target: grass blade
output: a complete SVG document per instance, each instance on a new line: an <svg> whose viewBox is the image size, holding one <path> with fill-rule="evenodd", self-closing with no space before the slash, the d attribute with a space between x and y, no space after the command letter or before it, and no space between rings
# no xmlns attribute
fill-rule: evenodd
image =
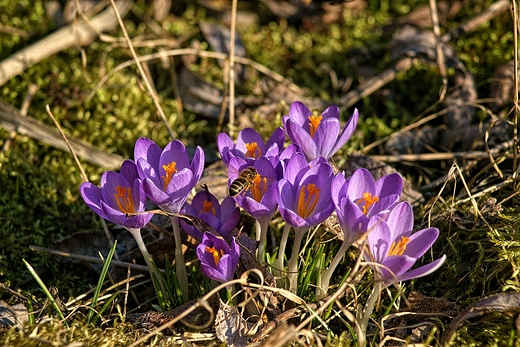
<svg viewBox="0 0 520 347"><path fill-rule="evenodd" d="M112 259L117 245L117 239L113 245L108 254L106 258L95 290L93 296L91 304L91 309L88 314L87 319L87 324L91 324L93 315L94 314L98 299L105 279Z"/></svg>
<svg viewBox="0 0 520 347"><path fill-rule="evenodd" d="M35 279L40 286L51 303L53 308L55 309L58 315L62 321L66 321L58 305L48 289L34 269L25 259L21 259L26 266L31 274Z"/></svg>

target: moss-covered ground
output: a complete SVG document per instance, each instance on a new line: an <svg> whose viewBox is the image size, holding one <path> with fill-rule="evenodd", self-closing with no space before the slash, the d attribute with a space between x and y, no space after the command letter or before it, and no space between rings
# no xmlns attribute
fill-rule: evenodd
<svg viewBox="0 0 520 347"><path fill-rule="evenodd" d="M70 312L66 323L59 322L46 297L23 263L23 258L34 267L49 288L56 288L61 302L67 302L95 287L100 274L77 262L66 262L58 256L31 250L28 246L51 247L57 241L81 231L101 230L101 222L84 203L79 193L82 176L70 153L20 134L14 134L0 127L0 284L0 298L8 305L22 303L35 313L36 323L27 322L24 329L0 329L0 343L5 346L73 345L75 341L84 346L127 346L145 333L124 320L125 304L121 299L100 324L86 325L85 311ZM450 301L462 309L491 294L520 291L520 230L518 182L512 180L502 185L512 174L511 152L496 170L482 157L462 178L455 175L442 190L440 185L421 188L447 174L453 160L390 162L392 166L422 192L425 198L417 207L416 224L425 226L429 218L442 233L433 249L434 255L447 254L447 262L435 274L406 283L404 292L419 291L425 295ZM324 104L334 104L346 93L394 64L388 52L394 24L418 8L429 6L426 0L398 1L350 0L331 11L339 17L329 23L319 5L314 12L298 13L289 19L274 13L262 2L238 2L239 12L255 15L245 25L238 22L237 30L248 58L272 70L303 89L301 97L321 99ZM0 100L20 109L31 85L37 85L37 90L29 104L27 115L48 125L55 126L44 109L48 104L67 135L81 139L108 153L132 159L135 139L148 136L163 147L170 138L134 65L118 71L94 93L89 95L105 73L131 58L126 44L97 39L85 46L68 48L29 67L0 87ZM343 163L346 156L429 115L444 110L438 103L442 82L438 67L417 59L411 69L398 73L394 80L341 113L345 121L356 106L361 115L357 131L335 161ZM225 22L224 14L230 11L231 1L174 1L170 12L158 21L153 20L152 0L137 0L123 20L129 36L149 44L135 47L140 56L166 49L197 47L202 50L211 50L199 24ZM513 121L513 100L509 97L499 109L488 112L496 69L513 59L514 29L511 11L507 11L450 41L459 59L474 78L478 95L476 117L486 125L495 113ZM172 80L183 62L176 56L165 68L157 61L148 65L161 104L178 139L189 147L201 146L209 153L216 153L216 139L219 120L185 109L180 115ZM60 27L46 10L49 0L0 1L0 61L45 37ZM471 319L460 327L453 343L462 346L511 346L518 343L520 331L515 330L516 308L507 313L500 312ZM440 5L460 3L459 9L441 19L442 35L473 18L492 4L492 0L464 1L435 1ZM190 69L216 88L225 88L225 70L211 57L192 58ZM249 105L248 115L258 131L266 136L273 130L273 121L288 113L289 102L277 99L268 119ZM250 71L245 81L236 87L236 94L271 103L273 97L258 89L262 74ZM332 338L322 331L315 333L329 346L356 345L341 319L331 322ZM90 181L97 183L105 169L81 160ZM435 345L450 319L437 321L440 332L422 341ZM477 215L461 180L468 181L481 215ZM164 345L172 341L161 335L146 342L152 345ZM448 90L455 83L456 70L448 67ZM413 25L428 28L428 12ZM156 308L141 298L138 312ZM117 28L107 33L112 38L123 38L122 30ZM383 154L383 146L375 146L366 155ZM458 158L460 168L469 163L472 159ZM389 305L389 298L384 298L379 314ZM281 229L278 219L273 222L272 230ZM506 133L510 141L514 135L511 126ZM431 122L432 126L443 126L438 118ZM67 1L55 1L63 7ZM51 320L42 319L48 315L55 317ZM195 339L194 344L208 344ZM127 309L136 309L133 302Z"/></svg>

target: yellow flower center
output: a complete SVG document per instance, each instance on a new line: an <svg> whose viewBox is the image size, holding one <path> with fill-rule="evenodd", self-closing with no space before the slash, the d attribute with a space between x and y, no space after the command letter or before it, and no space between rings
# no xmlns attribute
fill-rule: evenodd
<svg viewBox="0 0 520 347"><path fill-rule="evenodd" d="M260 202L262 198L267 190L267 178L261 176L257 173L254 179L252 184L251 191L252 196L255 201Z"/></svg>
<svg viewBox="0 0 520 347"><path fill-rule="evenodd" d="M119 185L117 185L115 190L116 190L114 196L118 205L120 211L126 213L133 213L135 212L134 203L132 197L132 188L130 187L122 187Z"/></svg>
<svg viewBox="0 0 520 347"><path fill-rule="evenodd" d="M400 240L396 242L396 241L393 242L388 253L388 256L394 256L403 255L406 249L407 244L410 240L410 238L403 236L402 235Z"/></svg>
<svg viewBox="0 0 520 347"><path fill-rule="evenodd" d="M219 263L222 256L224 256L224 251L222 250L218 250L214 247L212 247L206 246L205 251L210 253L214 256L213 257L215 264L215 266L218 266L218 262Z"/></svg>
<svg viewBox="0 0 520 347"><path fill-rule="evenodd" d="M174 175L177 171L176 166L176 162L172 162L166 165L163 165L163 169L165 170L165 176L161 176L163 179L163 188L165 191Z"/></svg>
<svg viewBox="0 0 520 347"><path fill-rule="evenodd" d="M372 196L372 194L368 192L363 193L363 197L355 201L355 203L361 207L364 214L366 215L370 206L379 201L379 199L377 195Z"/></svg>
<svg viewBox="0 0 520 347"><path fill-rule="evenodd" d="M216 215L216 209L212 206L212 202L208 200L205 200L203 203L203 209L199 212L202 213L209 213L211 212L215 217Z"/></svg>
<svg viewBox="0 0 520 347"><path fill-rule="evenodd" d="M313 137L319 126L323 117L320 115L314 115L308 117L309 121L310 134L312 138Z"/></svg>
<svg viewBox="0 0 520 347"><path fill-rule="evenodd" d="M303 218L308 218L313 212L318 200L320 192L320 188L316 187L316 185L312 183L301 187L298 200L298 214Z"/></svg>
<svg viewBox="0 0 520 347"><path fill-rule="evenodd" d="M257 158L261 157L262 154L257 142L252 142L250 143L246 143L245 145L246 149L246 153L245 154L246 158Z"/></svg>

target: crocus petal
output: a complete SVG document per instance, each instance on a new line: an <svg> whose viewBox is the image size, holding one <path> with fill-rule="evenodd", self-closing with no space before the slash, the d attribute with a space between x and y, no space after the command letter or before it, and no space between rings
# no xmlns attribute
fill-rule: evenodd
<svg viewBox="0 0 520 347"><path fill-rule="evenodd" d="M120 170L120 174L124 177L125 177L128 182L133 182L137 179L139 178L139 173L138 175L137 167L134 161L127 159L122 164Z"/></svg>
<svg viewBox="0 0 520 347"><path fill-rule="evenodd" d="M392 283L399 280L400 276L402 275L412 267L417 259L406 256L396 256L392 257L388 257L382 264L387 268L379 267L379 271L381 276L384 280L385 284Z"/></svg>
<svg viewBox="0 0 520 347"><path fill-rule="evenodd" d="M80 192L86 204L97 214L103 218L107 219L105 214L101 208L101 201L103 198L102 193L100 188L90 182L83 182L80 187Z"/></svg>
<svg viewBox="0 0 520 347"><path fill-rule="evenodd" d="M311 167L301 178L299 186L301 187L306 185L313 184L317 186L320 190L318 201L315 207L314 206L314 211L319 211L326 208L330 204L333 208L333 203L330 194L330 185L332 180L333 174L331 166L328 164L319 164Z"/></svg>
<svg viewBox="0 0 520 347"><path fill-rule="evenodd" d="M401 196L402 190L402 179L401 175L397 173L386 175L377 180L375 184L375 192L378 196L382 197L396 194Z"/></svg>
<svg viewBox="0 0 520 347"><path fill-rule="evenodd" d="M389 214L386 220L392 232L391 240L395 240L401 236L408 237L412 232L414 220L413 213L411 205L407 202L401 202L395 206Z"/></svg>
<svg viewBox="0 0 520 347"><path fill-rule="evenodd" d="M391 237L391 231L386 222L380 218L374 217L369 220L368 227L368 231L367 239L370 251L374 259L369 259L374 261L378 263L383 263L389 251L391 242L390 235Z"/></svg>
<svg viewBox="0 0 520 347"><path fill-rule="evenodd" d="M189 168L185 168L175 174L164 191L173 199L171 200L176 200L182 197L185 199L189 193L189 191L193 188L190 183L192 182L193 172Z"/></svg>
<svg viewBox="0 0 520 347"><path fill-rule="evenodd" d="M223 237L227 239L228 235L234 230L240 219L240 211L236 204L236 203L232 197L227 196L220 205L220 215L219 217L222 224L220 228L219 232Z"/></svg>
<svg viewBox="0 0 520 347"><path fill-rule="evenodd" d="M340 112L338 107L334 105L332 105L328 107L322 113L323 119L327 119L331 118L339 120Z"/></svg>
<svg viewBox="0 0 520 347"><path fill-rule="evenodd" d="M372 176L368 170L364 168L356 169L348 181L348 186L347 193L349 198L353 199L357 199L363 197L363 194L367 192L374 194L375 190L375 184Z"/></svg>
<svg viewBox="0 0 520 347"><path fill-rule="evenodd" d="M316 144L317 150L320 156L326 158L330 158L335 152L332 151L335 143L336 143L339 132L340 127L339 120L335 118L330 118L322 120L315 133L313 139Z"/></svg>
<svg viewBox="0 0 520 347"><path fill-rule="evenodd" d="M154 166L144 158L138 158L140 159L136 159L137 170L138 170L139 175L143 180L148 179L152 181L154 185L158 187L162 187L163 183L161 178L159 174L156 170ZM156 160L159 160L159 156L158 159Z"/></svg>
<svg viewBox="0 0 520 347"><path fill-rule="evenodd" d="M409 241L406 246L405 254L409 256L417 259L423 256L426 252L434 243L437 239L439 235L439 230L436 228L428 228L416 232L411 235Z"/></svg>
<svg viewBox="0 0 520 347"><path fill-rule="evenodd" d="M296 152L289 160L286 165L284 174L283 178L284 178L291 182L299 181L298 176L302 176L304 169L309 169L309 165L305 158L304 154L300 152Z"/></svg>
<svg viewBox="0 0 520 347"><path fill-rule="evenodd" d="M141 158L145 160L154 166L158 164L162 151L162 149L154 142L150 139L142 137L138 139L135 144L134 151L134 159L136 163ZM146 177L141 176L142 180Z"/></svg>
<svg viewBox="0 0 520 347"><path fill-rule="evenodd" d="M217 144L219 152L224 163L228 164L232 157L234 156L230 151L234 146L233 140L225 133L220 133L217 138Z"/></svg>
<svg viewBox="0 0 520 347"><path fill-rule="evenodd" d="M335 176L332 181L331 186L331 195L335 205L336 205L337 210L338 208L341 204L341 200L346 196L346 192L341 192L345 189L346 190L345 184L346 180L344 173L345 172L340 172L335 175Z"/></svg>
<svg viewBox="0 0 520 347"><path fill-rule="evenodd" d="M226 282L227 280L224 274L217 268L215 268L211 266L206 262L202 263L202 261L201 260L200 269L208 278L220 282Z"/></svg>
<svg viewBox="0 0 520 347"><path fill-rule="evenodd" d="M102 200L101 207L103 211L107 217L106 219L115 224L123 226L129 228L143 228L150 221L153 216L154 215L146 213L144 214L140 214L132 217L128 217L125 213L123 213L118 209L112 207L106 204Z"/></svg>
<svg viewBox="0 0 520 347"><path fill-rule="evenodd" d="M189 157L187 153L186 148L183 143L177 140L173 140L167 144L162 152L159 162L158 168L161 175L164 175L165 172L163 166L175 162L176 164L177 171L179 171L190 166L190 162Z"/></svg>
<svg viewBox="0 0 520 347"><path fill-rule="evenodd" d="M345 217L340 220L341 226L345 225L350 230L354 230L360 232L364 232L367 230L360 230L359 227L361 227L360 222L368 228L368 222L369 220L359 207L359 206L352 201L348 199L343 199L344 204L340 206L339 211L342 211L338 214ZM358 224L357 229L354 225Z"/></svg>
<svg viewBox="0 0 520 347"><path fill-rule="evenodd" d="M292 226L296 228L301 228L310 227L311 225L303 218L293 211L289 209L280 206L279 209L281 215L284 221Z"/></svg>
<svg viewBox="0 0 520 347"><path fill-rule="evenodd" d="M303 218L294 212L297 208L295 202L295 198L296 194L293 192L293 188L290 182L285 179L283 179L278 182L277 189L278 193L276 196L278 202L279 208L280 213L283 219L292 226L301 227L307 226L308 224Z"/></svg>
<svg viewBox="0 0 520 347"><path fill-rule="evenodd" d="M384 212L386 216L394 206L398 203L400 199L400 195L394 194L393 195L382 197L380 197L378 202L371 205L369 209L368 208L367 217L371 217L377 214L380 214Z"/></svg>
<svg viewBox="0 0 520 347"><path fill-rule="evenodd" d="M320 209L316 209L318 212L315 213L306 219L308 225L310 226L314 226L319 224L326 220L327 218L331 216L332 212L334 211L334 207L332 203L329 203L329 204Z"/></svg>
<svg viewBox="0 0 520 347"><path fill-rule="evenodd" d="M418 268L412 270L398 277L398 281L405 281L411 279L422 277L430 274L434 272L442 266L446 259L446 255L443 255L442 257L432 262Z"/></svg>
<svg viewBox="0 0 520 347"><path fill-rule="evenodd" d="M274 184L268 188L260 202L257 201L251 197L247 196L235 196L238 206L239 205L248 213L255 218L270 217L276 212L277 203L276 198L276 184Z"/></svg>
<svg viewBox="0 0 520 347"><path fill-rule="evenodd" d="M203 240L202 239L203 233L197 229L197 228L192 225L190 225L183 220L182 218L179 220L182 228L186 233L192 237L199 243ZM197 214L190 204L186 203L185 203L181 209L181 213L191 216L197 216Z"/></svg>
<svg viewBox="0 0 520 347"><path fill-rule="evenodd" d="M237 138L236 145L235 145L237 150L243 153L245 158L248 157L247 154L246 144L249 144L255 142L260 150L260 156L266 155L265 154L264 141L260 135L257 131L251 128L246 128L241 130ZM259 157L249 157L256 159Z"/></svg>
<svg viewBox="0 0 520 347"><path fill-rule="evenodd" d="M265 144L266 151L265 156L269 157L270 156L278 156L278 154L282 151L284 147L285 133L284 129L282 127L278 127L272 134L268 140Z"/></svg>
<svg viewBox="0 0 520 347"><path fill-rule="evenodd" d="M161 206L165 205L171 201L171 197L155 184L152 180L147 178L143 180L143 188L147 197L153 202L158 205ZM172 210L168 212L173 212Z"/></svg>
<svg viewBox="0 0 520 347"><path fill-rule="evenodd" d="M103 201L109 205L115 208L118 204L115 195L118 188L130 188L131 186L124 176L118 173L113 171L107 171L102 175L101 180L101 189L103 197Z"/></svg>
<svg viewBox="0 0 520 347"><path fill-rule="evenodd" d="M191 164L190 169L193 173L193 180L190 184L193 188L197 184L201 177L203 172L205 160L205 155L203 150L201 147L197 146L196 151Z"/></svg>
<svg viewBox="0 0 520 347"><path fill-rule="evenodd" d="M309 133L309 132L299 125L292 119L288 119L286 123L286 131L288 136L294 144L298 145L308 160L314 159L320 155L318 148L314 140Z"/></svg>
<svg viewBox="0 0 520 347"><path fill-rule="evenodd" d="M299 126L303 128L308 132L309 130L308 117L312 115L312 113L309 108L307 108L302 102L297 101L292 103L289 110L289 114L288 119L293 119ZM287 128L285 122L284 123L284 127Z"/></svg>
<svg viewBox="0 0 520 347"><path fill-rule="evenodd" d="M347 141L349 140L352 135L353 134L358 122L359 114L359 113L357 109L355 109L353 114L347 122L347 123L341 134L337 140L335 145L334 146L331 150L331 154L335 153L344 146Z"/></svg>

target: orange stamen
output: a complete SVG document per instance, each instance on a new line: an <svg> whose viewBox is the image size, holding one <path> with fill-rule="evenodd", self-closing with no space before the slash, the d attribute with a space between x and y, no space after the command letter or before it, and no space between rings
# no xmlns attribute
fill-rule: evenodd
<svg viewBox="0 0 520 347"><path fill-rule="evenodd" d="M166 165L163 165L163 169L165 170L165 176L161 176L163 179L163 188L165 191L174 175L177 171L176 166L176 162L172 162Z"/></svg>
<svg viewBox="0 0 520 347"><path fill-rule="evenodd" d="M258 202L260 202L263 196L267 190L267 178L263 177L258 174L257 174L253 180L253 183L251 189L251 193L253 198Z"/></svg>
<svg viewBox="0 0 520 347"><path fill-rule="evenodd" d="M203 209L199 212L202 213L209 213L211 212L215 217L216 215L216 209L212 206L212 202L208 201L210 200L205 200L203 203Z"/></svg>
<svg viewBox="0 0 520 347"><path fill-rule="evenodd" d="M366 215L370 206L379 201L379 199L377 195L372 196L372 194L368 192L363 193L363 198L361 198L355 201L356 204L359 205L363 204L361 207L364 214Z"/></svg>
<svg viewBox="0 0 520 347"><path fill-rule="evenodd" d="M313 137L319 126L323 117L321 115L319 116L314 116L314 115L308 117L309 121L310 134L312 138Z"/></svg>
<svg viewBox="0 0 520 347"><path fill-rule="evenodd" d="M388 253L388 256L394 256L403 255L406 249L407 244L410 240L410 238L403 236L402 235L400 240L396 242L396 241L393 242Z"/></svg>
<svg viewBox="0 0 520 347"><path fill-rule="evenodd" d="M114 195L120 211L126 213L133 213L135 212L134 203L132 197L132 188L130 187L122 187L118 184L116 187L116 192Z"/></svg>
<svg viewBox="0 0 520 347"><path fill-rule="evenodd" d="M318 200L320 192L320 188L316 187L316 184L311 183L307 185L302 187L301 188L298 200L298 214L303 218L308 218L313 212ZM307 195L305 194L307 190Z"/></svg>
<svg viewBox="0 0 520 347"><path fill-rule="evenodd" d="M245 154L246 158L257 158L261 157L262 154L257 142L252 142L250 143L246 143L245 145L246 149L246 153Z"/></svg>
<svg viewBox="0 0 520 347"><path fill-rule="evenodd" d="M219 263L222 256L224 256L224 251L220 249L220 253L215 247L212 247L206 246L205 251L208 252L212 253L215 264L215 266L218 266L218 262Z"/></svg>

